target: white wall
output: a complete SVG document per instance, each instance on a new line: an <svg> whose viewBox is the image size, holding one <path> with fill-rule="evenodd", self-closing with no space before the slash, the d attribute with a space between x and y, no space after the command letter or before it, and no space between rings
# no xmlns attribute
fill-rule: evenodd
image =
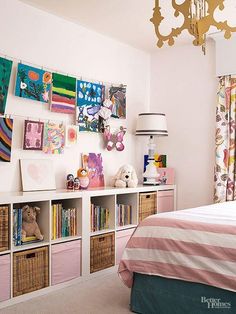
<svg viewBox="0 0 236 314"><path fill-rule="evenodd" d="M201 49L192 45L178 46L170 47L159 50L151 56L151 110L153 111L166 113L169 133L168 138L158 138L157 141L158 146L157 150L161 153L166 153L168 157L168 165L174 167L176 171L177 195L178 207L179 209L197 206L212 203L213 199L213 179L214 157L215 112L216 104L217 80L215 76L215 51L213 42L207 42L207 56L202 55Z"/></svg>
<svg viewBox="0 0 236 314"><path fill-rule="evenodd" d="M127 119L113 122L114 127L124 124L128 129L125 139L126 148L124 152L108 152L103 149L103 142L101 134L80 134L79 143L76 147L65 150L65 154L58 156L47 156L40 152L30 152L22 150L23 118L15 118L12 157L12 163L0 163L0 191L13 191L21 189L19 166L19 158L52 158L55 166L57 188L63 188L66 174L70 172L74 173L81 165L81 152L102 152L104 163L106 182L108 183L111 176L115 174L118 167L124 163L132 163L141 175L142 167L142 148L136 144L136 139L132 133L134 133L136 117L139 112L148 110L149 102L150 56L145 53L67 21L24 4L16 0L0 0L0 20L1 38L0 53L7 55L62 72L71 74L88 79L111 82L121 82L127 85ZM6 113L44 119L73 121L68 115L51 113L46 105L34 101L22 99L14 96L14 86L16 62L14 62L14 68L10 86Z"/></svg>
<svg viewBox="0 0 236 314"><path fill-rule="evenodd" d="M223 35L224 34L220 33L218 34L212 35L215 41L216 49L216 76L228 75L231 74L236 74L236 57L235 59L236 53L236 35L234 34L233 33L230 40L225 40Z"/></svg>

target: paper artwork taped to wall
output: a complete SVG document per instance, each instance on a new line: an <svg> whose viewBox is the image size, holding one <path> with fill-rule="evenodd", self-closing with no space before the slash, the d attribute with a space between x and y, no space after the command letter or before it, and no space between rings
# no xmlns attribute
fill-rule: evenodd
<svg viewBox="0 0 236 314"><path fill-rule="evenodd" d="M90 180L89 187L104 187L104 178L103 169L102 158L101 153L95 154L97 153L89 153L87 154L82 154L82 165L83 167L88 169L89 179Z"/></svg>
<svg viewBox="0 0 236 314"><path fill-rule="evenodd" d="M26 150L42 150L43 148L43 139L44 123L42 122L35 121L25 120L24 130L24 134L23 149Z"/></svg>
<svg viewBox="0 0 236 314"><path fill-rule="evenodd" d="M48 103L49 99L49 95L51 84L52 76L50 72L44 70L20 63L18 65L16 82L15 93L16 96L34 100L42 102Z"/></svg>
<svg viewBox="0 0 236 314"><path fill-rule="evenodd" d="M158 168L163 168L167 167L167 155L160 155L156 153L154 155L154 165ZM148 164L148 155L144 155L144 172L146 171L146 167Z"/></svg>
<svg viewBox="0 0 236 314"><path fill-rule="evenodd" d="M53 164L52 160L44 159L22 159L24 160L20 160L21 171L22 183L23 191L30 191L51 190L56 189L54 169L53 168Z"/></svg>
<svg viewBox="0 0 236 314"><path fill-rule="evenodd" d="M100 109L103 100L102 93L102 85L89 82L77 80L77 100L76 117L76 121L79 126L79 130L82 131L95 132L99 132L99 118L98 113Z"/></svg>
<svg viewBox="0 0 236 314"><path fill-rule="evenodd" d="M10 162L11 160L11 155L12 141L13 123L13 119L7 118L0 118L0 161L6 162Z"/></svg>
<svg viewBox="0 0 236 314"><path fill-rule="evenodd" d="M78 131L78 127L74 125L66 125L66 129L65 144L66 147L69 147L75 144L77 144Z"/></svg>
<svg viewBox="0 0 236 314"><path fill-rule="evenodd" d="M63 124L59 124L51 122L45 124L44 129L44 134L43 151L47 154L60 154L64 153L65 139L65 133Z"/></svg>
<svg viewBox="0 0 236 314"><path fill-rule="evenodd" d="M76 96L76 78L56 73L52 73L52 85L51 106L51 111L56 112L70 114L74 114L75 112Z"/></svg>
<svg viewBox="0 0 236 314"><path fill-rule="evenodd" d="M0 57L0 114L3 115L5 114L6 103L7 99L9 84L12 66L12 61L7 59L3 58Z"/></svg>
<svg viewBox="0 0 236 314"><path fill-rule="evenodd" d="M126 117L126 86L122 86L111 86L109 89L109 97L112 102L112 117L117 118L121 118L125 119Z"/></svg>

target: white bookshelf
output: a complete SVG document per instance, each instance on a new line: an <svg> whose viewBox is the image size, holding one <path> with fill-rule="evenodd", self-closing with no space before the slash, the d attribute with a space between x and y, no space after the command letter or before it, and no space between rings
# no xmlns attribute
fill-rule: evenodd
<svg viewBox="0 0 236 314"><path fill-rule="evenodd" d="M4 205L8 205L10 210L9 229L9 249L0 252L0 257L9 254L11 261L11 298L6 301L0 302L0 309L13 304L62 288L75 283L84 281L117 270L116 266L90 274L90 236L101 235L111 232L118 234L134 228L138 225L139 201L139 193L143 192L164 191L168 190L173 191L174 199L174 211L176 208L176 189L175 185L163 185L161 186L139 186L136 188L121 188L107 187L100 189L99 188L81 191L71 191L63 190L36 192L26 192L0 193L0 206ZM23 296L13 297L13 254L20 251L37 248L43 246L47 246L49 250L49 287L22 295ZM51 286L51 252L52 246L76 240L81 240L81 276L75 279L57 285ZM38 206L41 210L37 220L44 238L43 242L38 242L19 246L15 246L13 242L13 208L20 208L26 204ZM52 204L62 203L65 208L77 208L77 235L52 240ZM91 232L90 220L91 210L91 203L107 208L109 208L109 229ZM132 206L132 224L121 226L117 226L116 221L116 204L124 204Z"/></svg>

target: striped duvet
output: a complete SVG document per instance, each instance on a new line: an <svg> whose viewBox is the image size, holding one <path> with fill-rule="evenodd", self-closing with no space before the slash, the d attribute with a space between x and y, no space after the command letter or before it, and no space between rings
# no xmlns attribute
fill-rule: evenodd
<svg viewBox="0 0 236 314"><path fill-rule="evenodd" d="M133 275L134 272L165 277L206 284L228 290L236 291L236 201L224 203L167 213L163 213L150 216L140 223L129 241L123 254L122 260L120 262L118 271L121 278L128 287L132 287Z"/></svg>

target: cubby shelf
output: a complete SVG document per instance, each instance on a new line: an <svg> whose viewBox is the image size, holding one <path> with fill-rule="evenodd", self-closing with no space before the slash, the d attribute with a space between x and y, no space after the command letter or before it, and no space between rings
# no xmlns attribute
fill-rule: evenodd
<svg viewBox="0 0 236 314"><path fill-rule="evenodd" d="M55 244L60 243L67 242L75 240L80 240L83 238L80 236L68 236L70 237L66 237L55 239L56 240L51 240L51 244Z"/></svg>
<svg viewBox="0 0 236 314"><path fill-rule="evenodd" d="M53 291L55 287L64 287L76 282L80 282L116 270L112 265L118 264L123 252L124 246L135 229L139 220L139 197L140 193L156 192L157 204L157 211L175 210L176 194L176 189L175 185L164 185L162 186L139 186L136 188L121 188L107 187L100 189L97 188L83 191L72 192L64 190L37 192L30 192L0 193L0 204L9 206L9 249L0 252L0 279L2 268L1 261L9 262L9 283L11 288L9 292L8 299L1 299L1 290L0 293L0 309L17 302L41 295L42 293ZM45 246L48 250L48 266L49 286L45 288L16 297L13 297L14 274L13 269L14 256L22 254L33 256L32 250L37 249L43 249ZM14 209L21 208L27 204L40 207L41 211L37 219L41 232L44 236L44 241L37 242L23 245L15 246L13 236L13 213ZM77 213L76 219L77 227L77 234L74 236L69 236L53 239L53 230L52 205L62 203L64 208L77 208ZM99 237L98 241L102 242L109 238L109 233L112 238L111 262L107 269L97 270L91 275L90 262L90 246L92 241ZM105 229L93 232L91 232L91 204L103 207L109 209L109 229ZM128 205L132 207L132 211L129 212L129 218L131 214L131 224L119 226L117 222L117 204ZM57 272L63 275L66 273L65 279L55 277ZM101 244L101 254L103 249Z"/></svg>

